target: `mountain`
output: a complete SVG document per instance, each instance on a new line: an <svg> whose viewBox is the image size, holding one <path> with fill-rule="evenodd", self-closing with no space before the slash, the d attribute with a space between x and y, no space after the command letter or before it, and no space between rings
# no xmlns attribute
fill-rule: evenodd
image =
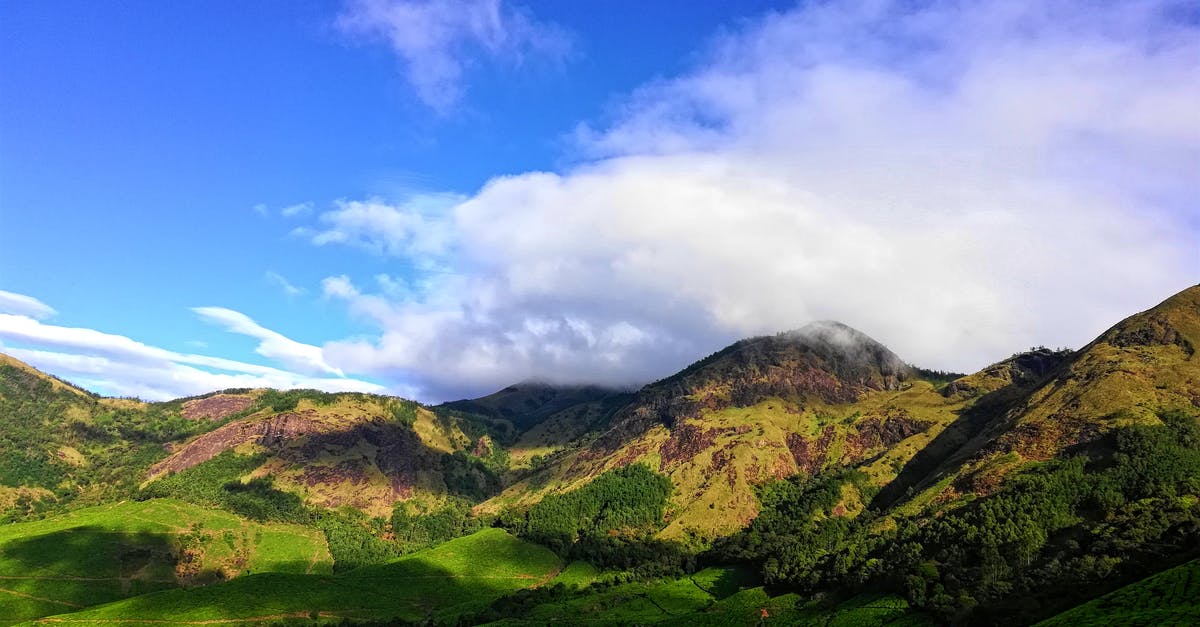
<svg viewBox="0 0 1200 627"><path fill-rule="evenodd" d="M710 539L739 529L755 517L758 508L754 486L799 473L818 474L824 469L867 462L878 483L886 483L911 456L950 423L966 401L938 393L937 386L881 344L858 331L839 323L823 322L781 334L740 341L667 378L644 387L609 422L588 444L565 448L546 467L508 487L501 495L483 504L480 510L497 512L506 508L528 506L547 494L578 488L600 474L633 463L643 463L670 477L675 488L662 537ZM861 496L847 493L846 510L862 509Z"/></svg>
<svg viewBox="0 0 1200 627"><path fill-rule="evenodd" d="M739 341L673 375L632 392L525 381L481 398L428 407L394 397L310 391L230 390L162 403L100 398L7 357L0 358L0 508L7 521L23 520L0 546L0 566L18 574L26 565L5 547L49 546L48 534L76 528L82 511L120 532L121 521L91 507L136 499L156 513L183 502L240 517L241 535L202 529L166 529L162 536L129 535L115 555L150 555L156 572L186 572L193 558L238 581L197 591L172 589L169 608L135 598L143 586L176 587L193 579L152 582L118 572L123 588L95 597L114 601L80 617L169 620L177 607L207 619L403 617L441 616L467 624L509 619L752 624L768 615L802 625L877 619L908 624L1031 624L1200 556L1200 286L1192 286L1151 309L1122 320L1079 351L1031 348L966 376L918 369L862 332L832 321ZM308 590L355 584L372 569L388 569L388 585L408 585L406 577L433 578L479 601L466 605L370 605L370 595L319 597L327 606L307 607ZM280 533L303 535L335 574L318 576L256 552L255 525L291 525ZM49 601L20 609L22 620L90 604L88 593L61 597L52 584L30 579L18 592ZM1135 614L1113 605L1144 596L1136 586L1061 617ZM1194 610L1185 600L1153 610L1162 620ZM519 574L473 572L494 557ZM225 590L239 607L207 615ZM558 555L524 570L525 557L545 550ZM245 578L241 562L281 573ZM1153 583L1190 576L1195 563ZM460 555L460 551L502 551L513 555Z"/></svg>
<svg viewBox="0 0 1200 627"><path fill-rule="evenodd" d="M130 497L160 477L191 470L223 455L240 458L249 467L225 480L268 478L279 489L298 495L311 505L334 508L347 505L376 516L390 516L393 502L411 500L432 508L455 494L474 501L492 493L499 484L498 468L489 468L485 459L499 450L488 443L511 429L507 423L434 411L400 398L360 394L330 394L313 391L231 390L160 403L100 398L4 355L0 361L0 506L11 515L71 503L78 507Z"/></svg>
<svg viewBox="0 0 1200 627"><path fill-rule="evenodd" d="M558 452L580 437L606 423L617 409L627 404L632 395L627 392L594 386L559 385L535 381L512 385L485 397L443 403L439 408L487 417L512 423L516 438L509 448L511 467L519 469L540 465L545 458Z"/></svg>

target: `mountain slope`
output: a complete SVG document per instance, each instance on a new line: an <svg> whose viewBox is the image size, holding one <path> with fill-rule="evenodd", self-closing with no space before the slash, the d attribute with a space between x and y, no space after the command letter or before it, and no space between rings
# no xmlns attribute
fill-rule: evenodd
<svg viewBox="0 0 1200 627"><path fill-rule="evenodd" d="M250 571L328 574L333 564L324 538L318 531L296 525L251 522L233 515L172 500L154 500L98 506L43 520L0 526L0 624L8 624L166 589L198 585L233 578Z"/></svg>
<svg viewBox="0 0 1200 627"><path fill-rule="evenodd" d="M481 398L448 402L438 407L506 421L513 425L515 439L508 448L512 467L523 468L541 464L545 458L564 449L581 436L604 425L619 408L627 404L633 394L594 386L568 386L534 382L526 382L507 387L495 393Z"/></svg>
<svg viewBox="0 0 1200 627"><path fill-rule="evenodd" d="M1195 412L1200 406L1200 359L1195 356L1195 347L1200 345L1200 286L1193 285L1150 309L1126 318L1074 353L1040 351L1021 355L949 384L946 393L960 395L992 390L977 401L991 411L967 414L958 429L968 435L952 452L944 451L953 443L943 442L923 453L928 457L943 448L941 464L922 467L918 482L924 489L941 480L940 492L926 497L951 502L957 495L985 493L998 486L1006 473L1028 462L1050 460L1069 452L1089 448L1112 449L1104 436L1120 426L1161 424L1158 416L1165 411ZM944 481L949 475L955 478L951 484ZM1006 375L1012 383L1004 385Z"/></svg>
<svg viewBox="0 0 1200 627"><path fill-rule="evenodd" d="M866 462L879 482L886 482L921 446L954 420L965 401L944 396L893 353L860 332L836 323L819 323L792 332L740 341L668 378L644 387L611 420L611 425L590 444L556 457L551 465L509 487L504 493L481 506L483 512L530 505L546 494L577 488L608 470L639 462L669 476L675 488L663 537L708 539L740 529L758 513L755 485L800 473L815 474L826 468ZM852 512L863 508L862 496L847 492L845 509Z"/></svg>
<svg viewBox="0 0 1200 627"><path fill-rule="evenodd" d="M253 472L226 480L270 477L275 487L298 494L311 504L324 507L352 506L377 516L388 516L395 501L416 500L432 506L455 494L477 501L498 490L503 450L479 444L492 441L493 426L502 433L507 423L479 416L431 410L401 398L362 394L330 394L307 390L231 390L160 403L98 397L45 374L9 356L0 356L0 515L16 520L44 510L91 505L135 496L148 480L190 469L228 451L248 459L262 457Z"/></svg>

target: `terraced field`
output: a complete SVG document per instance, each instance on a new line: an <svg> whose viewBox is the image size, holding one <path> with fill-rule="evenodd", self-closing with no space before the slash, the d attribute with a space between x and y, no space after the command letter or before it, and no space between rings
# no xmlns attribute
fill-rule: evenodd
<svg viewBox="0 0 1200 627"><path fill-rule="evenodd" d="M84 608L150 592L225 580L251 572L330 573L333 564L321 532L295 525L254 523L229 513L203 508L167 498L141 502L128 502L89 508L46 520L0 526L0 624L8 624Z"/></svg>

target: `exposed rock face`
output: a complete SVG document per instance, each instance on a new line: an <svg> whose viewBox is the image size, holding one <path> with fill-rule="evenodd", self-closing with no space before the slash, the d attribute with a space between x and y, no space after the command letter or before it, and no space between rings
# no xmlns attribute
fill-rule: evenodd
<svg viewBox="0 0 1200 627"><path fill-rule="evenodd" d="M316 431L318 426L309 412L299 413L283 413L267 418L258 418L235 421L203 435L177 450L174 454L150 468L149 473L152 477L165 472L179 472L209 460L224 451L252 441L267 447L277 447L289 439Z"/></svg>
<svg viewBox="0 0 1200 627"><path fill-rule="evenodd" d="M218 394L209 397L188 401L183 404L181 415L185 418L192 420L218 420L250 408L254 401L250 397L237 395Z"/></svg>

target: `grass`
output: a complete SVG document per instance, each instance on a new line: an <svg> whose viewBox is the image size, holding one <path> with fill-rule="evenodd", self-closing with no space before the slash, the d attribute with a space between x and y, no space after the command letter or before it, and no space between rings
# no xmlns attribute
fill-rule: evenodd
<svg viewBox="0 0 1200 627"><path fill-rule="evenodd" d="M553 584L562 584L568 587L580 588L588 586L599 578L601 573L596 567L589 563L584 561L574 561L561 571L550 583Z"/></svg>
<svg viewBox="0 0 1200 627"><path fill-rule="evenodd" d="M559 460L553 467L509 487L503 494L479 506L480 511L493 513L508 507L527 507L546 494L578 488L607 469L640 461L670 476L674 486L666 528L659 535L664 538L691 542L692 537L706 540L736 532L759 513L753 486L801 471L789 447L789 435L800 434L812 443L820 439L826 427L831 427L834 435L820 454L825 468L862 462L874 485L883 485L895 478L899 469L958 416L966 401L943 397L931 383L914 380L901 390L871 391L854 404L830 405L814 400L804 403L771 396L754 405L702 411L698 418L680 421L712 435L691 458L661 466L660 452L672 434L667 428L658 425L623 445L618 451L597 461L580 460L578 454ZM929 428L890 447L855 452L847 441L864 421L891 415L905 415ZM847 509L857 511L863 506L848 494Z"/></svg>
<svg viewBox="0 0 1200 627"><path fill-rule="evenodd" d="M1200 560L1195 560L1127 586L1040 623L1038 627L1073 627L1129 625L1186 626L1200 624Z"/></svg>
<svg viewBox="0 0 1200 627"><path fill-rule="evenodd" d="M307 617L314 613L323 620L335 622L344 618L375 619L400 618L450 620L459 615L479 611L500 596L549 581L559 572L563 563L548 549L522 541L494 527L381 565L364 567L339 576L278 573L255 574L203 588L169 590L132 598L73 613L53 617L53 623L108 624L136 624L143 621L185 622L214 620L251 623Z"/></svg>
<svg viewBox="0 0 1200 627"><path fill-rule="evenodd" d="M83 509L45 520L0 526L0 624L10 624L167 589L235 577L246 572L331 572L332 563L321 532L293 525L252 523L234 515L169 499L159 499L142 502L128 502Z"/></svg>
<svg viewBox="0 0 1200 627"><path fill-rule="evenodd" d="M770 595L764 588L755 586L753 573L739 569L713 567L685 577L595 587L575 592L562 599L534 606L519 617L504 619L490 625L536 625L552 623L602 625L656 624L689 627L701 625L749 625L774 624L810 627L918 627L932 624L923 616L912 611L904 600L894 596L862 595L833 602L820 599L807 599L796 594Z"/></svg>

